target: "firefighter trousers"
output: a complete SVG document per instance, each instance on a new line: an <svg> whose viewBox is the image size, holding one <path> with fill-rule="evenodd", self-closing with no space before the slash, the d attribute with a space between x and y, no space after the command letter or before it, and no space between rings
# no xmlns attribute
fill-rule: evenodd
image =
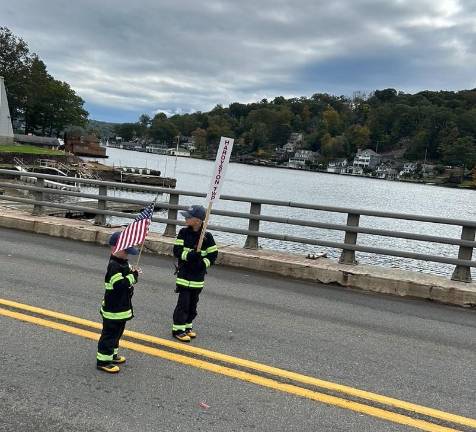
<svg viewBox="0 0 476 432"><path fill-rule="evenodd" d="M176 307L174 311L173 318L174 325L173 326L173 332L179 332L184 331L187 329L192 328L192 323L197 315L197 305L199 301L199 296L202 290L203 289L188 288L178 287L178 299Z"/></svg>
<svg viewBox="0 0 476 432"><path fill-rule="evenodd" d="M119 345L119 341L123 334L127 320L112 320L103 318L103 326L101 335L98 343L97 362L98 365L110 364L113 360L113 356L117 354Z"/></svg>

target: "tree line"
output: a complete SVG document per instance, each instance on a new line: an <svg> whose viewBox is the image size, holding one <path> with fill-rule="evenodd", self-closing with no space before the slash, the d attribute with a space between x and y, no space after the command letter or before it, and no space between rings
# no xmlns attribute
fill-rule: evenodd
<svg viewBox="0 0 476 432"><path fill-rule="evenodd" d="M259 102L246 104L235 102L226 107L218 105L210 111L168 116L161 112L152 117L142 114L137 122L119 124L114 127L114 133L126 140L143 138L172 145L178 135L194 137L199 152L210 155L216 151L220 136L230 136L236 138L236 154L249 154L271 159L276 147L284 146L293 131L303 133L305 148L319 152L323 160L353 157L359 149L371 148L379 153L392 153L408 160L425 160L454 165L463 165L470 168L476 165L476 89L459 91L423 91L412 95L390 88L376 91L369 95L357 94L351 98L320 93L308 97L292 98L277 97L270 101L264 99Z"/></svg>
<svg viewBox="0 0 476 432"><path fill-rule="evenodd" d="M15 129L25 133L34 133L51 136L59 136L69 126L82 126L87 124L88 112L83 108L84 102L66 82L57 80L48 73L45 63L35 53L31 53L27 44L24 40L16 36L7 27L0 27L0 76L4 77L12 121Z"/></svg>

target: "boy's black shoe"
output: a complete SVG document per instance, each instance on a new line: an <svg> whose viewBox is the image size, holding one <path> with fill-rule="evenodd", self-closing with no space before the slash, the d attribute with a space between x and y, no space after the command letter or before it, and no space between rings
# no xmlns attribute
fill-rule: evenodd
<svg viewBox="0 0 476 432"><path fill-rule="evenodd" d="M111 364L98 364L97 367L97 369L101 370L108 373L115 374L113 373L117 373L121 370L120 369L117 365Z"/></svg>
<svg viewBox="0 0 476 432"><path fill-rule="evenodd" d="M185 332L188 336L192 339L197 337L197 334L193 329L189 328L191 329L186 329Z"/></svg>
<svg viewBox="0 0 476 432"><path fill-rule="evenodd" d="M182 342L190 342L191 340L190 336L185 332L172 332L172 336Z"/></svg>
<svg viewBox="0 0 476 432"><path fill-rule="evenodd" d="M121 364L126 362L126 358L123 356L118 355L114 355L113 358L112 363L115 364Z"/></svg>

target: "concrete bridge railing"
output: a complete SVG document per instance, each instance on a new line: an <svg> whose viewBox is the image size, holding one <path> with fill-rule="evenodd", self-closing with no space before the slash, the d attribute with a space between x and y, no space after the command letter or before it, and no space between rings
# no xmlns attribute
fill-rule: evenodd
<svg viewBox="0 0 476 432"><path fill-rule="evenodd" d="M315 245L342 250L339 262L343 264L356 264L355 253L358 251L380 255L384 255L455 265L451 280L471 283L471 268L476 266L476 262L473 258L473 251L476 246L475 236L476 230L476 221L463 220L339 207L323 206L303 203L221 195L222 200L249 203L249 213L230 211L215 209L212 214L248 220L248 230L218 225L209 225L210 230L246 235L245 248L256 249L261 238ZM16 177L30 175L39 179L35 186L25 184L0 182L0 188L31 191L34 198L26 198L3 195L3 200L32 204L34 214L41 214L45 206L97 214L94 222L99 225L106 225L106 215L133 219L135 215L106 209L109 202L145 205L151 202L129 198L109 196L108 192L115 189L123 189L125 184L89 179L82 179L35 173L21 173L9 170L0 170L0 176ZM432 235L428 235L358 226L362 215L380 218L414 221L456 226L461 227L461 237L457 239ZM365 234L459 246L458 256L453 258L439 255L432 255L392 249L375 247L358 244L358 234ZM158 202L156 208L168 210L167 218L154 217L153 221L166 224L164 236L175 237L177 225L184 225L183 221L178 220L178 210L188 208L180 203L180 196L197 197L205 197L206 193L201 193L138 185L128 183L127 187L130 191L169 194L168 202ZM291 218L263 215L261 211L264 205L330 212L348 215L346 224L336 224ZM277 233L259 231L261 221L338 231L344 233L342 242L329 241L317 238L306 238ZM41 185L45 179L66 182L78 183L98 188L98 194L47 189ZM97 200L97 208L83 207L73 204L45 201L45 194L57 194Z"/></svg>

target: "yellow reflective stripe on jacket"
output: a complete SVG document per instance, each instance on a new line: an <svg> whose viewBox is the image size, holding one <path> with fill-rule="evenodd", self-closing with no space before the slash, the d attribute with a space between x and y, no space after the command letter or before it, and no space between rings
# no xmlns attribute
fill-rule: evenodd
<svg viewBox="0 0 476 432"><path fill-rule="evenodd" d="M136 280L134 274L130 273L132 274L129 274L125 277L129 280L130 284L132 284L136 283Z"/></svg>
<svg viewBox="0 0 476 432"><path fill-rule="evenodd" d="M97 352L97 360L102 361L112 361L113 359L113 355L107 355Z"/></svg>
<svg viewBox="0 0 476 432"><path fill-rule="evenodd" d="M203 258L203 260L206 266L206 268L209 268L211 264L210 260L207 258Z"/></svg>
<svg viewBox="0 0 476 432"><path fill-rule="evenodd" d="M112 285L120 280L124 279L122 273L116 273L110 278L109 283Z"/></svg>
<svg viewBox="0 0 476 432"><path fill-rule="evenodd" d="M113 290L113 287L111 283L105 283L105 290Z"/></svg>
<svg viewBox="0 0 476 432"><path fill-rule="evenodd" d="M185 279L179 278L176 279L176 284L182 286L192 288L203 288L204 286L204 281L190 281Z"/></svg>
<svg viewBox="0 0 476 432"><path fill-rule="evenodd" d="M183 250L181 257L182 260L185 261L187 260L188 253L193 249L186 247L184 247Z"/></svg>
<svg viewBox="0 0 476 432"><path fill-rule="evenodd" d="M184 240L182 239L176 239L174 243L176 245L183 246L184 244Z"/></svg>
<svg viewBox="0 0 476 432"><path fill-rule="evenodd" d="M215 245L213 246L201 251L202 258L208 255L210 253L217 252L218 250L217 246Z"/></svg>
<svg viewBox="0 0 476 432"><path fill-rule="evenodd" d="M104 318L114 320L127 319L132 317L132 310L130 309L126 311L122 312L108 312L101 308L101 313Z"/></svg>

